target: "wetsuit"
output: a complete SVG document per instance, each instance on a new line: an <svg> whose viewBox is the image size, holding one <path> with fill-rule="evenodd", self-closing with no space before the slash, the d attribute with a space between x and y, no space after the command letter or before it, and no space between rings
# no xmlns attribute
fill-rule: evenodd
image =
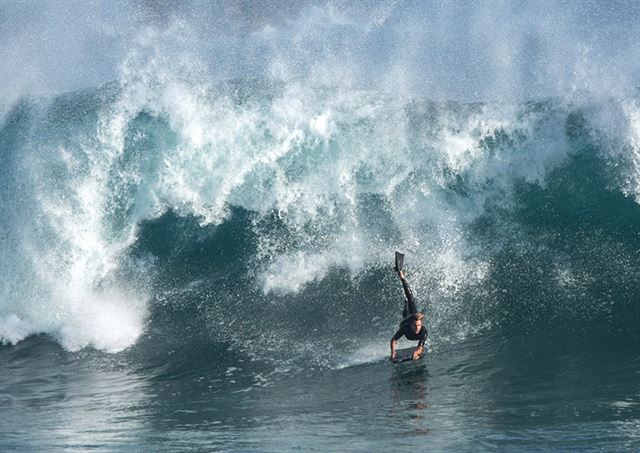
<svg viewBox="0 0 640 453"><path fill-rule="evenodd" d="M400 276L403 287L405 296L405 302L403 310L403 320L400 324L399 330L394 334L393 339L397 341L399 339L404 336L409 340L419 340L418 346L423 347L428 335L428 331L423 325L418 333L414 332L412 324L414 319L414 314L418 313L413 293L405 277L401 275Z"/></svg>
<svg viewBox="0 0 640 453"><path fill-rule="evenodd" d="M410 323L401 323L399 330L394 334L393 339L397 341L404 335L408 340L418 340L418 347L424 347L428 334L427 330L423 325L420 331L416 334L412 327Z"/></svg>

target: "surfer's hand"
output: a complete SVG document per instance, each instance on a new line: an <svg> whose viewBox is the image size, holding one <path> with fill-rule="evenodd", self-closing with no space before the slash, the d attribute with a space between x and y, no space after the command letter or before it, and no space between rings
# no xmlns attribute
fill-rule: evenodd
<svg viewBox="0 0 640 453"><path fill-rule="evenodd" d="M416 360L420 358L421 354L421 351L417 350L412 353L412 360Z"/></svg>

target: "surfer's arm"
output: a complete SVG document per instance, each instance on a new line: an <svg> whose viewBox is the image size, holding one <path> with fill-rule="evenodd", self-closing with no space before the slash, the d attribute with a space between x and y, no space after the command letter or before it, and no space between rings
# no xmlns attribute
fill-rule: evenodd
<svg viewBox="0 0 640 453"><path fill-rule="evenodd" d="M392 360L395 359L396 353L396 340L399 339L402 335L401 331L399 329L399 331L395 333L390 342L390 347L391 353L390 357Z"/></svg>
<svg viewBox="0 0 640 453"><path fill-rule="evenodd" d="M421 332L422 334L417 346L412 355L412 359L415 360L421 357L424 352L424 345L426 341L428 334L427 330L423 327Z"/></svg>

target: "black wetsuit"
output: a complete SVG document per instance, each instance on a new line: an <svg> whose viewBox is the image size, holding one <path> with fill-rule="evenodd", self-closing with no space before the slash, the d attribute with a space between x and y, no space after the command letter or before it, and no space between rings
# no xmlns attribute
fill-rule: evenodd
<svg viewBox="0 0 640 453"><path fill-rule="evenodd" d="M419 341L418 346L423 347L428 335L428 331L423 325L418 333L415 333L413 326L414 314L418 313L413 293L406 279L402 276L400 276L405 294L405 303L403 311L403 320L400 324L399 330L394 334L393 339L397 341L404 335L408 340Z"/></svg>
<svg viewBox="0 0 640 453"><path fill-rule="evenodd" d="M428 331L423 325L417 335L413 329L412 323L402 323L398 331L394 334L393 339L397 341L404 335L408 340L418 340L418 347L424 347L424 345L428 336Z"/></svg>

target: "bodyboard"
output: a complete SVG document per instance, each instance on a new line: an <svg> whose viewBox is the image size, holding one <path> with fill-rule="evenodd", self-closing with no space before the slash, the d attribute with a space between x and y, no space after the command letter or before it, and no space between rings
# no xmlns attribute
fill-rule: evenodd
<svg viewBox="0 0 640 453"><path fill-rule="evenodd" d="M396 349L396 357L392 360L395 364L413 361L412 355L416 348L414 347L408 347L410 348ZM422 360L425 355L424 351L423 353L417 361Z"/></svg>

